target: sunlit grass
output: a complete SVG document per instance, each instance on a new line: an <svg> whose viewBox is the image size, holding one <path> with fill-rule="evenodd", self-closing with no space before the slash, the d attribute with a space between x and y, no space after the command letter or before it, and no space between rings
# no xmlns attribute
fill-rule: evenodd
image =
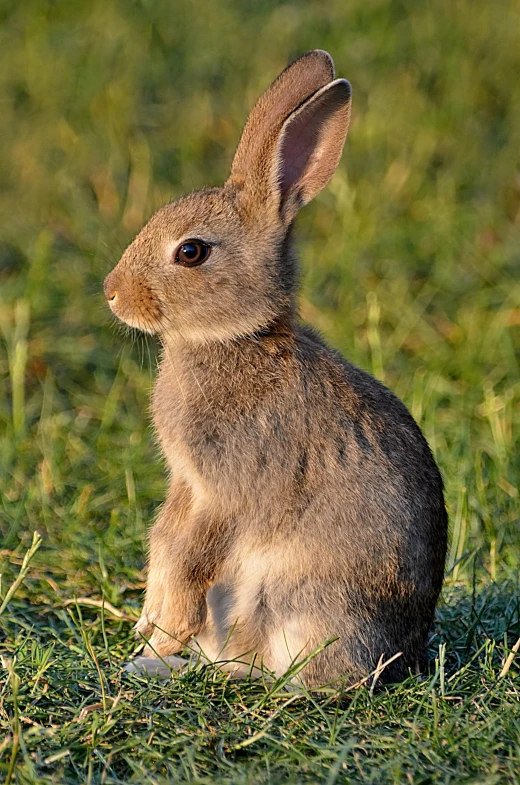
<svg viewBox="0 0 520 785"><path fill-rule="evenodd" d="M1 592L0 639L4 665L0 672L0 778L22 783L307 782L515 783L519 771L518 658L511 659L520 632L518 575L520 551L519 496L520 150L519 11L513 0L418 3L385 0L295 4L148 0L120 5L96 0L91 3L4 3L0 13L0 100L3 132L0 153L0 399L1 447L0 478ZM354 113L344 159L328 190L297 219L303 272L302 314L348 357L382 379L405 401L426 434L444 475L451 528L446 584L431 643L431 670L422 681L410 680L389 694L360 689L339 702L330 696L290 699L261 684L236 684L207 668L190 671L166 686L123 675L120 668L135 646L130 627L142 599L146 528L165 493L165 473L150 430L147 400L154 373L155 344L119 330L104 307L100 283L127 243L157 206L187 190L223 181L248 108L290 57L315 46L329 49L354 90ZM42 544L20 578L20 569L37 530Z"/></svg>

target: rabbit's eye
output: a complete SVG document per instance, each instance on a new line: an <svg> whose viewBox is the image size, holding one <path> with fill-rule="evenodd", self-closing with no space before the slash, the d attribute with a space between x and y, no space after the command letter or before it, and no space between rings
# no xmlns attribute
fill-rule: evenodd
<svg viewBox="0 0 520 785"><path fill-rule="evenodd" d="M175 263L189 267L199 265L207 259L211 251L211 246L199 240L189 240L191 241L184 242L176 251L174 259Z"/></svg>

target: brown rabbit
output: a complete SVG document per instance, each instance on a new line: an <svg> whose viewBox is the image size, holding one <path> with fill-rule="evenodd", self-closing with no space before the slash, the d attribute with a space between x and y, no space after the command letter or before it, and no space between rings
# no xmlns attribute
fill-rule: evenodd
<svg viewBox="0 0 520 785"><path fill-rule="evenodd" d="M153 419L170 472L170 492L150 535L149 575L144 610L136 628L150 642L135 667L161 672L159 656L175 667L180 660L171 656L189 642L209 659L262 665L279 676L331 637L337 639L308 662L299 676L311 688L342 677L358 678L400 652L381 677L389 681L400 680L424 663L426 639L443 579L447 530L441 478L425 439L403 404L383 385L327 347L319 336L298 321L296 298L298 270L290 238L296 212L329 182L339 162L350 119L351 87L345 79L335 79L331 56L320 50L308 52L283 71L252 109L225 185L193 193L157 211L103 283L111 310L124 322L161 337L163 355L153 395Z"/></svg>

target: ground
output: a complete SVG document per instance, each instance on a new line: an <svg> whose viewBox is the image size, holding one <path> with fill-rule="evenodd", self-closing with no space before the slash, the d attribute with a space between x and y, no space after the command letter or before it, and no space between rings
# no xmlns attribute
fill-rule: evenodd
<svg viewBox="0 0 520 785"><path fill-rule="evenodd" d="M0 90L3 136L0 151L0 573L0 729L0 781L23 783L445 783L491 785L517 782L520 765L519 667L512 650L520 634L519 407L520 87L519 11L513 0L416 3L384 0L296 4L239 0L114 3L4 3L0 10ZM302 315L350 359L380 377L404 400L423 429L442 469L450 518L450 548L445 585L430 643L430 670L387 692L363 686L347 693L299 696L284 691L284 683L232 682L212 669L195 668L165 684L122 673L122 666L136 646L131 628L142 601L147 530L165 493L165 472L151 433L148 404L158 347L114 326L103 301L100 284L122 250L155 208L185 191L223 181L243 122L254 99L292 56L316 46L332 51L339 75L351 79L354 94L353 119L343 161L329 188L297 219L303 271Z"/></svg>

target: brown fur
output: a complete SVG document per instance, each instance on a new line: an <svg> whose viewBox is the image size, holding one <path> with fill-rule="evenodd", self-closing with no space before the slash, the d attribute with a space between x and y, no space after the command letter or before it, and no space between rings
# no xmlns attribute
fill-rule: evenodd
<svg viewBox="0 0 520 785"><path fill-rule="evenodd" d="M423 662L426 638L442 582L446 545L446 517L440 476L424 438L403 404L384 386L328 348L316 334L299 323L295 303L297 268L291 245L291 223L298 209L327 184L340 158L350 115L350 87L345 80L335 80L330 56L318 51L306 54L281 74L256 105L248 121L226 186L197 192L159 210L136 238L105 282L105 291L118 318L162 337L163 355L153 397L154 424L171 474L169 494L150 536L149 576L145 605L137 629L150 639L147 655L171 656L193 638L210 660L255 659L278 674L332 636L339 638L307 665L301 676L309 686L370 672L381 658L403 653L383 674L386 679L400 679ZM180 242L198 238L214 245L208 260L189 269L173 263L172 255Z"/></svg>

